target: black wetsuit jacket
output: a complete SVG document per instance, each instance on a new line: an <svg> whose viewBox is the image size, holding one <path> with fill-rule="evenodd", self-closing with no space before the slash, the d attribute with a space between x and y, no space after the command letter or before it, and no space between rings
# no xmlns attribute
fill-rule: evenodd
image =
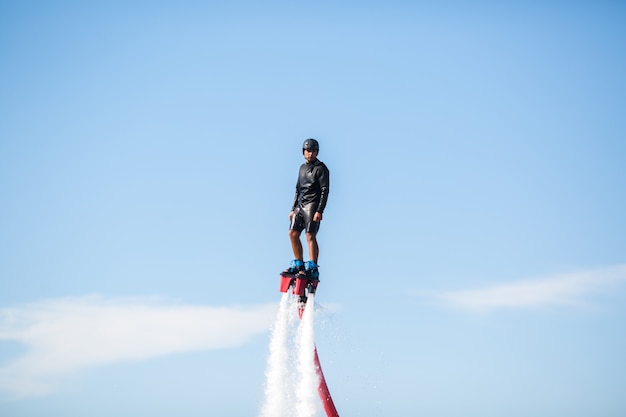
<svg viewBox="0 0 626 417"><path fill-rule="evenodd" d="M313 203L312 212L318 212L323 213L327 202L329 191L329 171L324 163L316 159L314 162L302 164L299 170L298 180L296 186L296 191L292 209L293 210L298 206L303 207Z"/></svg>

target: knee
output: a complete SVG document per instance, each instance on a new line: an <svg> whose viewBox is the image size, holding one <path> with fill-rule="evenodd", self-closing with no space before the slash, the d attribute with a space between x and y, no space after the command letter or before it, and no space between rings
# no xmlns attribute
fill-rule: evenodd
<svg viewBox="0 0 626 417"><path fill-rule="evenodd" d="M291 240L298 240L300 237L300 233L298 231L294 230L290 230L289 232L289 236Z"/></svg>
<svg viewBox="0 0 626 417"><path fill-rule="evenodd" d="M306 237L307 241L312 243L315 242L316 242L316 234L314 233L306 233Z"/></svg>

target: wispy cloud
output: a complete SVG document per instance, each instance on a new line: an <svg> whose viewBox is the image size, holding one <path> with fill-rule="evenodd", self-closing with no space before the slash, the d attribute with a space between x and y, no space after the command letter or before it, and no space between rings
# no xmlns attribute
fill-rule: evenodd
<svg viewBox="0 0 626 417"><path fill-rule="evenodd" d="M436 299L450 306L472 312L487 312L498 309L534 309L557 305L573 304L583 302L585 296L601 291L606 291L614 284L626 280L626 264L611 267L559 274L539 279L530 279L496 285L490 287L446 292L435 294Z"/></svg>
<svg viewBox="0 0 626 417"><path fill-rule="evenodd" d="M270 304L246 308L234 307L213 307L183 304L156 298L138 298L110 299L97 296L79 297L50 300L15 308L0 309L0 339L19 342L25 345L25 353L0 368L0 390L13 397L22 397L45 394L53 390L63 378L83 369L117 362L142 360L160 356L192 351L230 348L244 345L254 336L267 330L275 317L276 305Z"/></svg>

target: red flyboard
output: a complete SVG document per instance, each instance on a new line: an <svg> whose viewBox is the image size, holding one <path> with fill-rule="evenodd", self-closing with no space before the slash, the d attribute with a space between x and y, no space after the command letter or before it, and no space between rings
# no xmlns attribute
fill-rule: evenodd
<svg viewBox="0 0 626 417"><path fill-rule="evenodd" d="M303 297L309 294L315 293L315 291L319 282L319 279L309 277L305 275L291 274L282 273L280 276L280 292L288 292L289 288L292 287L292 294L299 295L297 296Z"/></svg>

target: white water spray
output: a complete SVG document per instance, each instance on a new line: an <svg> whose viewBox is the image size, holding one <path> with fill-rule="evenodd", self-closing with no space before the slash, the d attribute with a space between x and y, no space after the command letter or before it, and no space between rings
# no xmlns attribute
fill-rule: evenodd
<svg viewBox="0 0 626 417"><path fill-rule="evenodd" d="M317 392L319 384L319 377L317 373L314 361L315 348L314 331L314 296L312 293L308 298L299 328L296 335L298 362L297 367L300 379L296 393L297 405L296 403L297 417L314 417L317 411Z"/></svg>
<svg viewBox="0 0 626 417"><path fill-rule="evenodd" d="M265 395L265 401L261 413L261 417L288 417L288 406L291 402L289 396L290 392L288 384L288 369L285 365L285 361L289 359L289 348L288 344L289 336L289 328L290 298L288 293L284 293L281 300L277 318L272 330L269 348L269 356L267 361Z"/></svg>
<svg viewBox="0 0 626 417"><path fill-rule="evenodd" d="M283 294L276 320L271 333L266 373L265 400L259 417L315 417L319 412L318 388L320 379L314 361L315 348L314 333L314 296L310 294L301 320L298 320L298 297L288 293Z"/></svg>

